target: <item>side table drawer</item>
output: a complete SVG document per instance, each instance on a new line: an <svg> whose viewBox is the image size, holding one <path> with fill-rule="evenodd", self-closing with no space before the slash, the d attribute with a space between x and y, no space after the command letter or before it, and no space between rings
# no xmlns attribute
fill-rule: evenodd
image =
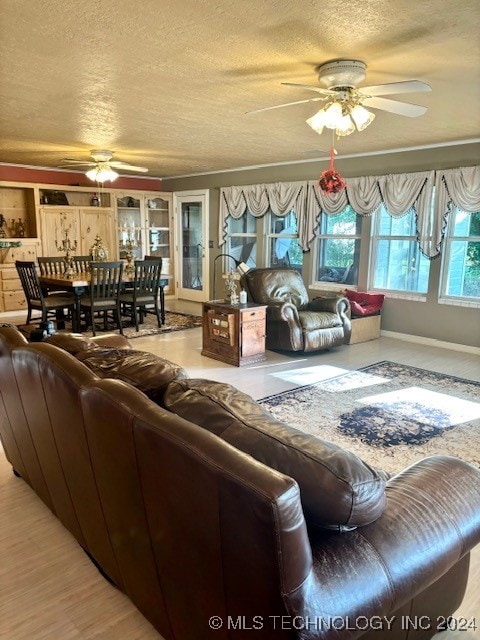
<svg viewBox="0 0 480 640"><path fill-rule="evenodd" d="M243 323L253 321L261 320L265 320L266 316L266 308L261 308L259 309L241 309L240 314L241 312L241 322Z"/></svg>

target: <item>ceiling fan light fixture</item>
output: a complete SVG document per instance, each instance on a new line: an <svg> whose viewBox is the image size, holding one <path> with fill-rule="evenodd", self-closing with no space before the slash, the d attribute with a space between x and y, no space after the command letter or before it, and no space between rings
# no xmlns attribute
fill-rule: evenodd
<svg viewBox="0 0 480 640"><path fill-rule="evenodd" d="M356 105L352 110L350 115L353 120L358 131L362 131L366 128L374 121L375 115L360 105Z"/></svg>
<svg viewBox="0 0 480 640"><path fill-rule="evenodd" d="M355 131L355 127L349 115L348 114L341 117L337 122L335 127L335 131L338 136L345 136L349 135Z"/></svg>
<svg viewBox="0 0 480 640"><path fill-rule="evenodd" d="M315 114L313 116L306 120L306 123L315 131L319 134L321 134L325 126L325 110L321 109Z"/></svg>
<svg viewBox="0 0 480 640"><path fill-rule="evenodd" d="M342 103L335 101L325 110L325 125L327 128L334 129L337 127L337 123L339 122L343 115Z"/></svg>
<svg viewBox="0 0 480 640"><path fill-rule="evenodd" d="M86 176L93 182L102 183L108 181L112 182L116 180L120 175L109 167L98 166L86 172Z"/></svg>

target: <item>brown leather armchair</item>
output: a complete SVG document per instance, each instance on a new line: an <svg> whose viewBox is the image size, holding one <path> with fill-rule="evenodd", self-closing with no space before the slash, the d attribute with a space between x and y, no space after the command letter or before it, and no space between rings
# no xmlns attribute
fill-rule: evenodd
<svg viewBox="0 0 480 640"><path fill-rule="evenodd" d="M311 352L340 345L348 341L351 332L350 307L347 297L317 298L310 302L307 291L301 276L296 270L288 268L257 268L249 271L241 277L242 286L246 289L249 299L254 302L267 305L266 345L268 349Z"/></svg>

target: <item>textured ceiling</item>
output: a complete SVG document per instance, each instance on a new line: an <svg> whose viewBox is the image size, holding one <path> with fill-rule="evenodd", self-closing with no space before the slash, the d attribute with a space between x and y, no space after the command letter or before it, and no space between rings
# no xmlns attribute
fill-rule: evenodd
<svg viewBox="0 0 480 640"><path fill-rule="evenodd" d="M0 162L55 167L66 157L89 160L89 151L95 148L115 150L115 159L149 167L150 176L166 177L271 163L305 160L324 155L333 142L330 130L319 136L304 121L319 109L320 103L301 105L245 116L247 110L315 97L313 93L300 88L281 86L282 81L317 84L316 65L340 57L364 60L368 66L365 85L413 79L423 80L432 86L432 92L388 97L427 106L427 115L413 119L376 110L376 121L364 132L357 132L335 143L340 154L352 154L473 139L480 134L480 2L469 0L454 4L440 0L376 0L324 2L313 0L99 0L0 0Z"/></svg>

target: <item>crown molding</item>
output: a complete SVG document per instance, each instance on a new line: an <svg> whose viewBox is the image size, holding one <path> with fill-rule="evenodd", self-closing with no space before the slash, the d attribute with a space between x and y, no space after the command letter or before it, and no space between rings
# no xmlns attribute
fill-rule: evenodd
<svg viewBox="0 0 480 640"><path fill-rule="evenodd" d="M317 163L321 161L330 161L330 155L325 155L307 159L287 161L246 166L199 173L185 174L173 176L161 176L161 180L168 180L211 175L253 170L271 167L293 165ZM338 154L335 159L362 158L373 156L401 153L447 147L479 143L480 138L472 138L472 139L449 141L451 142L437 143L399 148L395 148L369 152L364 152L352 154Z"/></svg>

